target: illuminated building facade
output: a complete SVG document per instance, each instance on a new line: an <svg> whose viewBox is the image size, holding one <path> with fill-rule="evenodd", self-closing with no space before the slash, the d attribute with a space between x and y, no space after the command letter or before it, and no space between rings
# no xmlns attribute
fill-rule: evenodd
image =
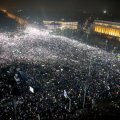
<svg viewBox="0 0 120 120"><path fill-rule="evenodd" d="M113 37L120 38L120 23L105 21L95 20L93 24L93 31L97 33L104 34L102 35L107 35Z"/></svg>
<svg viewBox="0 0 120 120"><path fill-rule="evenodd" d="M58 29L63 30L67 29L76 30L78 29L78 22L71 22L57 21L43 21L44 26L45 26L49 29Z"/></svg>

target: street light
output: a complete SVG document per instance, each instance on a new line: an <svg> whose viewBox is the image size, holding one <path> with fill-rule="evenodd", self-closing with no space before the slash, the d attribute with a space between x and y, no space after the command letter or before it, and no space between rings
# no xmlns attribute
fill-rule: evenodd
<svg viewBox="0 0 120 120"><path fill-rule="evenodd" d="M103 13L106 14L107 12L108 11L104 10Z"/></svg>

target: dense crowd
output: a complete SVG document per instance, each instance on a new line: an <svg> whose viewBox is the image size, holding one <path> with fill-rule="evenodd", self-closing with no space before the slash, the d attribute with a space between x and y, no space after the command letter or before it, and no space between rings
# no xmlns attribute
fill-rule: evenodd
<svg viewBox="0 0 120 120"><path fill-rule="evenodd" d="M120 107L120 75L116 73L112 73L112 77L106 78L102 75L96 75L96 72L92 70L91 76L86 76L85 70L80 75L78 71L72 67L66 66L57 66L47 65L43 64L38 66L28 65L20 65L16 67L12 65L3 69L1 69L0 74L0 120L10 120L14 119L21 120L44 120L48 119L57 120L71 120L80 118L83 119L96 119L101 118L105 116L110 116L114 117L119 115ZM69 99L64 96L64 90L66 90L67 94L71 100L71 107L69 112ZM29 92L29 86L32 86L34 89L34 93ZM83 107L84 99L86 101ZM84 98L85 95L85 99Z"/></svg>
<svg viewBox="0 0 120 120"><path fill-rule="evenodd" d="M92 35L87 35L80 30L75 32L69 31L58 31L54 34L47 31L40 30L29 25L24 31L23 29L13 32L5 32L10 29L7 27L0 35L1 36L0 43L0 120L55 120L66 120L87 119L85 120L94 119L101 119L107 116L115 118L115 117L119 116L120 112L120 60L118 54L106 53L107 51L118 52L119 48L120 48L118 42L107 42L106 38L101 39L96 36ZM32 87L34 91L32 93L28 87ZM105 51L102 51L100 48L104 49ZM68 37L63 37L63 35Z"/></svg>

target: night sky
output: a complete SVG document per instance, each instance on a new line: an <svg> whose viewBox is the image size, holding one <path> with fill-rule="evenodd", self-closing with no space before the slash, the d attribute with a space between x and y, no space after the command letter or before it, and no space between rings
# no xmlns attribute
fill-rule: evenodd
<svg viewBox="0 0 120 120"><path fill-rule="evenodd" d="M58 16L63 16L78 17L81 13L96 14L102 14L103 11L106 10L108 11L108 14L112 14L113 17L117 17L120 18L120 9L119 4L120 6L120 1L116 0L0 0L0 6L4 7L8 9L17 11L17 10L21 9L27 13L29 15L34 15L51 16L55 16L53 17L60 15Z"/></svg>

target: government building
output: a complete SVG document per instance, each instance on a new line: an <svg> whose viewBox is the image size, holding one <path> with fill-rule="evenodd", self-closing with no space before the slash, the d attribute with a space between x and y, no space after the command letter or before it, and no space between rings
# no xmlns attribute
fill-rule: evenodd
<svg viewBox="0 0 120 120"><path fill-rule="evenodd" d="M107 21L95 20L93 23L92 27L92 31L95 33L97 33L103 35L112 37L117 38L120 40L120 23Z"/></svg>
<svg viewBox="0 0 120 120"><path fill-rule="evenodd" d="M43 21L44 26L48 29L57 29L64 30L68 29L73 30L77 30L78 28L78 24L79 26L78 22L75 21L75 22L59 21Z"/></svg>

